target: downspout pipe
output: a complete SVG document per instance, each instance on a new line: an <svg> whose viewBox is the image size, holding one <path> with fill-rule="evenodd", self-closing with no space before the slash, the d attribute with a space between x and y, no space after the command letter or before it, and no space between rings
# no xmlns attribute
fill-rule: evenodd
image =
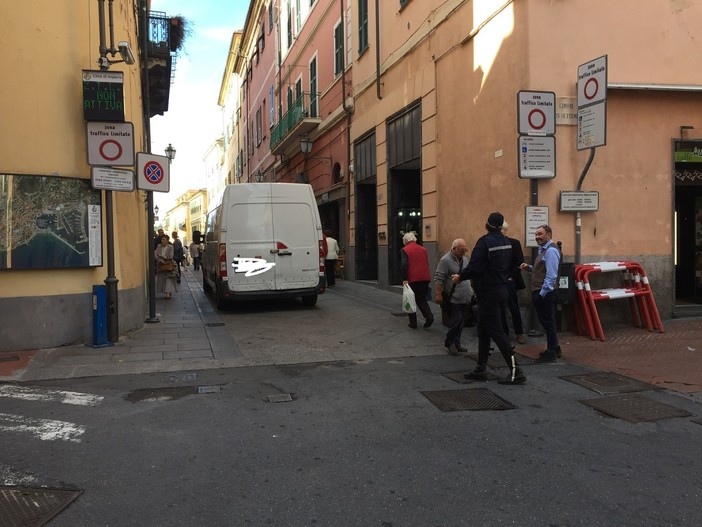
<svg viewBox="0 0 702 527"><path fill-rule="evenodd" d="M381 92L380 69L380 30L379 7L379 0L375 0L376 36L376 83L377 99L382 100Z"/></svg>
<svg viewBox="0 0 702 527"><path fill-rule="evenodd" d="M346 131L346 160L347 164L346 169L346 214L347 220L350 216L350 209L351 175L349 170L351 155L351 138L352 108L347 105L345 62L345 57L346 53L345 46L345 37L344 0L339 0L341 20L341 34L342 68L341 72L342 92L342 106L347 118ZM346 243L348 246L348 239Z"/></svg>

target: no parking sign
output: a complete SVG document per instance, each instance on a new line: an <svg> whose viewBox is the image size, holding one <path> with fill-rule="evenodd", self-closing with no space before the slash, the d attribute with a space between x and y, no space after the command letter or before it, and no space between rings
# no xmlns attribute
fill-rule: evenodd
<svg viewBox="0 0 702 527"><path fill-rule="evenodd" d="M137 188L141 190L147 190L159 192L169 192L170 186L169 159L165 156L155 155L141 152L137 154L137 165L136 170Z"/></svg>

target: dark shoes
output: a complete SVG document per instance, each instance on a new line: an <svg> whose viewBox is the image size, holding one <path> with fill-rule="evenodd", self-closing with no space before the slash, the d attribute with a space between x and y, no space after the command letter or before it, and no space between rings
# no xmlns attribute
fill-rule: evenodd
<svg viewBox="0 0 702 527"><path fill-rule="evenodd" d="M553 350L546 350L541 352L535 362L540 363L544 363L555 362L558 357L558 352Z"/></svg>
<svg viewBox="0 0 702 527"><path fill-rule="evenodd" d="M451 343L447 345L446 344L447 352L451 355L458 355L460 352L457 347L455 343Z"/></svg>
<svg viewBox="0 0 702 527"><path fill-rule="evenodd" d="M456 344L456 347L460 353L466 353L468 350L460 345L461 344Z"/></svg>
<svg viewBox="0 0 702 527"><path fill-rule="evenodd" d="M414 324L410 323L409 322L408 327L413 329L417 329L417 325L416 323Z"/></svg>
<svg viewBox="0 0 702 527"><path fill-rule="evenodd" d="M479 365L471 372L467 373L463 375L464 379L470 380L481 381L487 381L488 379L486 368L486 366Z"/></svg>
<svg viewBox="0 0 702 527"><path fill-rule="evenodd" d="M499 379L498 382L499 384L508 385L520 385L526 383L526 377L520 368L516 367L515 369L510 371L510 374L506 377Z"/></svg>
<svg viewBox="0 0 702 527"><path fill-rule="evenodd" d="M423 326L424 328L428 328L433 324L434 320L434 318L433 317L426 320Z"/></svg>

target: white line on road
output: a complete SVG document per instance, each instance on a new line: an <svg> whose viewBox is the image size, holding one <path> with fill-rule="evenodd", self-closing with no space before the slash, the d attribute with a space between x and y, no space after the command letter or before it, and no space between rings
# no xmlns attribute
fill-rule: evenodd
<svg viewBox="0 0 702 527"><path fill-rule="evenodd" d="M0 397L45 402L58 402L66 404L85 406L97 406L103 399L103 397L90 394L56 390L45 390L12 385L0 385Z"/></svg>
<svg viewBox="0 0 702 527"><path fill-rule="evenodd" d="M81 442L80 438L85 432L85 428L73 423L53 420L35 419L16 415L0 413L0 431L21 432L28 432L43 440L59 440L75 442Z"/></svg>

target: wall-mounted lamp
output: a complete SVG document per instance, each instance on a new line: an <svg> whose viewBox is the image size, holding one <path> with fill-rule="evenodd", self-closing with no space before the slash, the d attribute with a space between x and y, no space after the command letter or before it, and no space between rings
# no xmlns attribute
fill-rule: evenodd
<svg viewBox="0 0 702 527"><path fill-rule="evenodd" d="M313 143L313 141L309 139L308 135L306 135L301 139L300 144L300 148L302 153L306 155L310 153L312 149Z"/></svg>
<svg viewBox="0 0 702 527"><path fill-rule="evenodd" d="M159 212L159 207L156 205L154 208L154 214L157 216Z"/></svg>
<svg viewBox="0 0 702 527"><path fill-rule="evenodd" d="M169 143L165 150L165 153L170 162L171 161L175 158L176 154L176 149L171 145L173 144Z"/></svg>

